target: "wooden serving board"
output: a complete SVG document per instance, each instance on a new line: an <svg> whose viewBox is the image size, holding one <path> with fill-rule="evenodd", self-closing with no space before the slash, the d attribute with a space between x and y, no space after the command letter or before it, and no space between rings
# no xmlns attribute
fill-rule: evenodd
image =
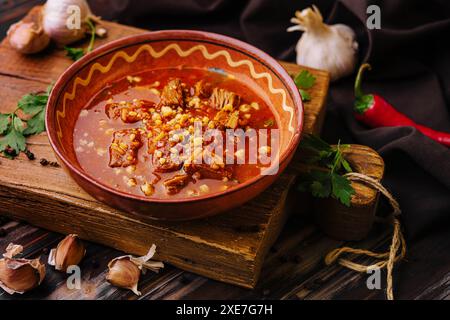
<svg viewBox="0 0 450 320"><path fill-rule="evenodd" d="M294 202L285 200L299 198L287 196L298 172L308 169L298 165L296 159L276 183L251 202L232 211L207 219L175 223L138 220L125 215L94 199L77 186L61 168L46 167L40 166L39 159L44 158L54 162L55 158L45 133L28 139L29 148L39 160L30 161L23 154L14 160L0 158L0 213L18 220L23 220L40 227L62 233L78 233L81 238L106 245L133 254L144 255L153 242L157 245L157 258L182 269L194 272L211 278L249 288L254 287L260 274L265 255L279 234ZM51 48L44 53L33 56L24 56L17 53L4 40L0 46L0 112L11 112L22 95L43 89L57 78L71 63L62 50ZM329 79L327 72L309 69L318 80L311 91L312 101L305 104L305 118L304 133L320 133L325 111L324 107ZM380 179L383 173L382 159L367 147L355 146L348 150L348 156L361 171ZM121 37L147 31L108 22L104 23L109 32L108 37L97 41L96 46ZM357 194L352 201L373 211L376 203L376 192L356 182L355 187ZM290 73L295 74L304 68L290 63L281 63Z"/></svg>

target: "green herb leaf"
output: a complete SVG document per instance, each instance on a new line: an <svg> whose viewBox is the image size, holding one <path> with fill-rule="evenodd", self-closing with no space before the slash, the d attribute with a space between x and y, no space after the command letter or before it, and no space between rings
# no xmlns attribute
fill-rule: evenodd
<svg viewBox="0 0 450 320"><path fill-rule="evenodd" d="M309 191L313 196L321 198L332 197L338 200L349 207L351 196L355 192L347 178L341 175L352 171L350 164L345 160L343 150L348 145L341 145L339 141L338 146L332 146L318 137L313 135L305 135L300 143L300 147L304 152L303 162L313 164L322 169L314 169L301 176L300 183L298 187L299 191Z"/></svg>
<svg viewBox="0 0 450 320"><path fill-rule="evenodd" d="M296 85L299 90L303 102L309 101L311 100L311 96L310 95L306 90L306 89L310 89L315 83L316 79L310 72L306 70L302 70L294 79L294 81Z"/></svg>
<svg viewBox="0 0 450 320"><path fill-rule="evenodd" d="M27 121L27 127L24 131L23 134L27 136L30 135L38 134L44 131L45 131L45 110L40 111L42 112L37 113L34 117Z"/></svg>
<svg viewBox="0 0 450 320"><path fill-rule="evenodd" d="M331 173L332 192L332 197L338 200L342 203L347 206L351 206L350 205L351 196L355 193L355 191L352 187L348 179L345 177L335 173Z"/></svg>
<svg viewBox="0 0 450 320"><path fill-rule="evenodd" d="M10 114L0 114L0 135L4 134L8 129L10 124L11 116Z"/></svg>
<svg viewBox="0 0 450 320"><path fill-rule="evenodd" d="M73 48L65 46L64 48L66 51L66 56L70 57L72 60L76 61L80 59L85 53L85 52L83 48Z"/></svg>
<svg viewBox="0 0 450 320"><path fill-rule="evenodd" d="M341 163L346 172L352 172L352 169L350 165L347 160L346 161L343 157L341 160Z"/></svg>
<svg viewBox="0 0 450 320"><path fill-rule="evenodd" d="M14 115L12 121L14 130L20 133L21 133L25 130L25 126L23 121L18 117Z"/></svg>
<svg viewBox="0 0 450 320"><path fill-rule="evenodd" d="M48 95L49 94L46 93L42 94L28 94L22 97L20 101L18 102L18 106L25 114L30 115L34 115L42 111L45 107L47 103L48 99Z"/></svg>
<svg viewBox="0 0 450 320"><path fill-rule="evenodd" d="M15 151L15 154L18 154L26 149L26 140L22 133L22 132L16 130L15 126L10 126L10 128L7 134L1 138L0 139L0 152L4 152L8 147Z"/></svg>
<svg viewBox="0 0 450 320"><path fill-rule="evenodd" d="M316 170L312 170L310 173L313 179L312 183L311 184L311 192L313 196L321 198L325 198L330 196L332 190L332 186L329 173L327 172L320 171Z"/></svg>
<svg viewBox="0 0 450 320"><path fill-rule="evenodd" d="M295 78L294 81L296 85L299 89L308 89L312 87L315 83L316 79L310 72L306 70L302 70Z"/></svg>
<svg viewBox="0 0 450 320"><path fill-rule="evenodd" d="M311 100L311 98L310 94L306 91L302 89L299 89L300 94L302 99L302 101L306 102Z"/></svg>
<svg viewBox="0 0 450 320"><path fill-rule="evenodd" d="M4 135L0 139L0 152L3 152L5 156L12 158L19 154L22 151L26 151L26 140L25 136L41 133L45 130L45 109L48 99L49 94L52 90L52 86L49 86L45 92L36 94L37 93L28 94L22 97L18 103L18 107L15 112L11 113L0 114L0 135ZM28 121L22 120L16 113L17 110L21 110L26 115L32 116Z"/></svg>

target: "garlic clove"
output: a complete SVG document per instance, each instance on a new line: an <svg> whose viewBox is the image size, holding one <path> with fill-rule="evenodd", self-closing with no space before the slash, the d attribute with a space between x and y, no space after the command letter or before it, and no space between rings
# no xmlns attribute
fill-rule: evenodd
<svg viewBox="0 0 450 320"><path fill-rule="evenodd" d="M112 260L108 265L109 270L107 275L106 280L113 285L118 287L128 289L132 291L137 295L141 295L137 288L140 276L141 271L139 267L135 263L131 261L129 256L124 256Z"/></svg>
<svg viewBox="0 0 450 320"><path fill-rule="evenodd" d="M39 52L46 48L49 44L50 38L44 31L42 24L42 17L41 8L35 8L30 13L26 20L27 21L20 21L10 26L7 32L7 37L10 45L16 50L25 54L30 54Z"/></svg>
<svg viewBox="0 0 450 320"><path fill-rule="evenodd" d="M157 272L164 267L164 263L157 261L148 261L153 257L156 252L156 245L153 244L146 255L139 257L135 257L128 255L118 257L110 261L108 265L109 270L107 275L106 280L115 286L131 290L137 295L142 295L137 289L141 272L145 273L146 269Z"/></svg>
<svg viewBox="0 0 450 320"><path fill-rule="evenodd" d="M22 246L19 245L9 244L3 259L0 259L0 287L10 294L19 293L21 294L30 290L40 285L45 277L45 265L40 262L39 258L33 259L15 259L12 257L22 252Z"/></svg>
<svg viewBox="0 0 450 320"><path fill-rule="evenodd" d="M54 266L56 270L66 271L69 266L74 265L78 265L85 255L86 251L83 243L76 234L70 234L60 241L57 248L51 250L49 255L48 264Z"/></svg>

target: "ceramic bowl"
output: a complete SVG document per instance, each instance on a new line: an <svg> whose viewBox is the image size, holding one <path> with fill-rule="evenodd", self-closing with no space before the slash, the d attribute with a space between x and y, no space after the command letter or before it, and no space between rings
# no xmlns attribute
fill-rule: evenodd
<svg viewBox="0 0 450 320"><path fill-rule="evenodd" d="M234 208L252 199L273 183L285 168L292 157L298 145L303 121L303 107L299 93L293 81L285 70L271 57L255 47L235 39L221 35L196 31L174 30L153 32L128 37L113 41L91 52L70 66L58 79L50 95L46 113L46 126L50 142L60 162L73 179L87 192L97 199L115 208L123 210L130 214L146 218L169 220L187 220L214 215ZM244 182L234 187L219 193L180 199L155 199L126 193L101 183L93 176L86 173L78 162L73 144L73 129L80 111L86 106L90 99L108 83L135 73L156 68L172 68L178 66L220 69L246 83L270 105L277 119L280 130L280 140L278 169L271 175L261 175Z"/></svg>

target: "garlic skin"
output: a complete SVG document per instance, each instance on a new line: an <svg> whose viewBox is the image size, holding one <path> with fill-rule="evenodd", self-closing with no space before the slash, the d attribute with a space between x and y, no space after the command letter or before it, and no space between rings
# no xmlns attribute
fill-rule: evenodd
<svg viewBox="0 0 450 320"><path fill-rule="evenodd" d="M88 31L88 27L86 23L87 20L92 17L91 11L86 0L47 0L43 10L43 27L47 35L59 45L66 45L74 42L80 40L85 37L85 33ZM67 26L67 22L71 15L69 6L78 6L80 9L80 29L69 29Z"/></svg>
<svg viewBox="0 0 450 320"><path fill-rule="evenodd" d="M30 260L28 259L15 259L11 257L23 251L21 246L19 246L10 244L8 247L3 259L0 259L0 287L5 290L9 294L17 293L22 294L40 285L45 277L45 265L40 262L39 258Z"/></svg>
<svg viewBox="0 0 450 320"><path fill-rule="evenodd" d="M297 31L304 31L296 46L297 58L296 60L297 64L328 71L332 81L339 79L352 73L356 67L358 44L355 40L356 36L353 30L349 27L343 24L329 25L323 23L323 19L321 14L317 7L313 6L313 8L307 8L301 11L296 12L296 17L292 18L290 22L298 24L287 29L288 32Z"/></svg>
<svg viewBox="0 0 450 320"><path fill-rule="evenodd" d="M141 295L141 293L138 289L138 284L141 273L145 273L146 269L148 269L157 272L164 267L164 263L157 261L148 261L153 257L156 252L156 246L153 244L146 255L139 257L135 257L128 255L118 257L110 261L108 265L109 270L106 276L106 280L115 286L130 290L137 295Z"/></svg>
<svg viewBox="0 0 450 320"><path fill-rule="evenodd" d="M86 251L83 243L76 234L70 234L60 241L57 248L51 250L49 255L48 264L54 266L56 270L60 270L65 272L69 266L74 265L78 265L85 255Z"/></svg>
<svg viewBox="0 0 450 320"><path fill-rule="evenodd" d="M50 38L44 31L42 24L42 12L41 8L34 8L29 17L26 21L20 21L10 26L7 32L7 37L10 45L16 50L25 54L31 54L39 52L46 48L50 42Z"/></svg>

